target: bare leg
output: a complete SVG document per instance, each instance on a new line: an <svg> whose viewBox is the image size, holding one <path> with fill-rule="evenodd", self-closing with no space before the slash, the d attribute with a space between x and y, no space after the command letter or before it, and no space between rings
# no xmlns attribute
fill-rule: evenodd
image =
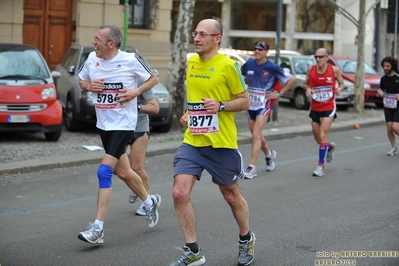
<svg viewBox="0 0 399 266"><path fill-rule="evenodd" d="M196 221L194 209L190 198L190 194L193 187L196 181L196 177L192 175L180 174L182 175L176 175L174 179L174 185L172 191L173 196L176 215L184 235L185 241L187 243L193 243L197 241L196 230Z"/></svg>
<svg viewBox="0 0 399 266"><path fill-rule="evenodd" d="M220 191L222 192L224 198L230 206L239 228L240 235L245 236L249 231L249 212L248 205L246 201L242 196L239 191L238 183L227 187L223 187L219 186Z"/></svg>
<svg viewBox="0 0 399 266"><path fill-rule="evenodd" d="M266 156L269 152L269 150L267 146L266 141L262 134L262 132L267 123L268 116L256 116L256 121L248 119L248 123L252 136L252 144L251 159L250 164L255 165L256 165L258 158L260 150L262 150L265 154Z"/></svg>
<svg viewBox="0 0 399 266"><path fill-rule="evenodd" d="M391 147L396 147L395 134L393 128L393 122L387 122L387 135L391 145ZM396 124L398 124L397 122Z"/></svg>
<svg viewBox="0 0 399 266"><path fill-rule="evenodd" d="M131 145L130 156L130 165L133 171L135 171L140 177L147 192L148 193L150 194L150 180L144 166L145 165L145 161L146 153L149 137L147 133L146 132L143 136L135 140L133 144Z"/></svg>

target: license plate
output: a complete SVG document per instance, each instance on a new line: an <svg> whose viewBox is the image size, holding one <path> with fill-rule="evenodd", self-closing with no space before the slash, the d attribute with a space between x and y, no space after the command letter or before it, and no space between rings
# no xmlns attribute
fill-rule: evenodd
<svg viewBox="0 0 399 266"><path fill-rule="evenodd" d="M26 115L9 115L8 118L8 123L26 123L30 122L30 116Z"/></svg>

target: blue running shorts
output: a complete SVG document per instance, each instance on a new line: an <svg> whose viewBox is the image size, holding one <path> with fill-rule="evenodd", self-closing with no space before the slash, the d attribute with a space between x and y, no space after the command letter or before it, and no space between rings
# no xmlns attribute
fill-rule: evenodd
<svg viewBox="0 0 399 266"><path fill-rule="evenodd" d="M178 149L174 157L173 163L174 169L174 176L181 174L187 174L196 176L197 180L201 180L201 175L204 169L212 176L212 182L220 186L229 186L235 184L239 178L243 178L243 161L242 156L238 149L214 148L210 146L204 147L195 147L184 142Z"/></svg>

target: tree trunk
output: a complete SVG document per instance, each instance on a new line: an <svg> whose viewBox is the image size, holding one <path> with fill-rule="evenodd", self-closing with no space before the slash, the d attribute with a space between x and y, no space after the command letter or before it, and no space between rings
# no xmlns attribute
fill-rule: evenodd
<svg viewBox="0 0 399 266"><path fill-rule="evenodd" d="M180 2L179 11L173 46L171 53L172 57L169 68L169 83L168 88L173 96L173 117L172 130L178 130L181 128L180 119L183 113L185 104L185 80L187 64L187 55L190 35L190 31L192 24L195 4L195 0L181 0Z"/></svg>
<svg viewBox="0 0 399 266"><path fill-rule="evenodd" d="M359 14L358 35L358 39L357 62L357 68L355 78L355 84L354 107L354 111L361 113L364 109L364 79L365 75L364 70L364 61L365 63L364 54L365 31L366 13L366 0L359 0Z"/></svg>

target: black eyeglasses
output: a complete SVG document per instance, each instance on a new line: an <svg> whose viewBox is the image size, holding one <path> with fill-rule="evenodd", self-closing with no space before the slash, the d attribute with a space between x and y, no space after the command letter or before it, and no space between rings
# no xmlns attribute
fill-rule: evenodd
<svg viewBox="0 0 399 266"><path fill-rule="evenodd" d="M316 59L320 59L325 57L327 55L315 55L314 58Z"/></svg>
<svg viewBox="0 0 399 266"><path fill-rule="evenodd" d="M264 51L264 49L258 48L254 48L254 51Z"/></svg>

